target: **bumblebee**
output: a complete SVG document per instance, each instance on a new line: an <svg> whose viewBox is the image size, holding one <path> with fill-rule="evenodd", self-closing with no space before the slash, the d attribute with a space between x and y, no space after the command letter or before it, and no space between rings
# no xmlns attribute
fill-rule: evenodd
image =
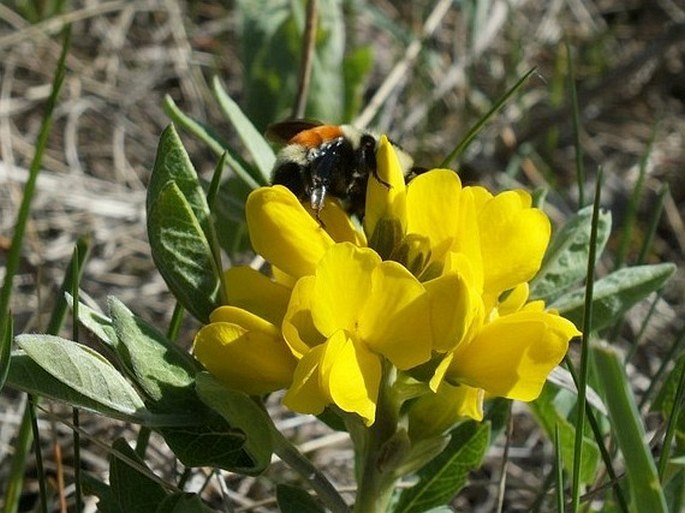
<svg viewBox="0 0 685 513"><path fill-rule="evenodd" d="M269 125L266 134L271 141L287 144L278 152L272 175L272 185L281 184L289 189L303 202L308 201L318 217L327 196L338 198L348 213L363 217L365 208L366 190L370 174L389 187L377 174L376 153L378 146L378 138L372 134L348 125L329 125L303 120L291 120ZM405 174L415 170L412 158L393 143Z"/></svg>

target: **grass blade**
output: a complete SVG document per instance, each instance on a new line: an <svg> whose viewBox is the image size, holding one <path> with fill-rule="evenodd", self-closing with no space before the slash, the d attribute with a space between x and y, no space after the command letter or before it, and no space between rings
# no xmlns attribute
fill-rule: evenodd
<svg viewBox="0 0 685 513"><path fill-rule="evenodd" d="M56 69L49 98L46 104L36 144L34 156L29 169L29 174L24 188L24 192L15 223L12 240L5 264L5 277L0 294L0 334L6 333L9 317L9 305L14 279L19 267L21 253L32 201L35 191L37 181L52 125L52 117L66 73L66 57L70 46L71 30L68 26L64 32L61 52ZM15 448L4 503L6 513L14 513L18 511L23 482L23 477L27 456L32 440L32 419L35 415L33 401L29 400L26 406ZM45 486L40 472L41 487Z"/></svg>
<svg viewBox="0 0 685 513"><path fill-rule="evenodd" d="M676 431L679 416L682 415L682 409L681 407L685 393L685 366L683 366L681 371L677 389L670 414L668 418L666 433L664 437L663 447L663 451L660 456L658 469L660 479L663 480L667 464L669 459L671 447Z"/></svg>
<svg viewBox="0 0 685 513"><path fill-rule="evenodd" d="M585 196L584 192L585 176L582 148L580 142L580 115L577 96L577 91L575 85L575 72L573 62L573 57L568 43L566 43L566 48L568 67L568 71L569 89L571 97L571 106L573 126L573 130L575 154L576 169L578 192L578 198L579 208L585 207Z"/></svg>
<svg viewBox="0 0 685 513"><path fill-rule="evenodd" d="M501 97L498 100L488 112L480 118L476 124L472 127L466 135L441 163L438 168L447 168L451 162L457 158L464 152L471 142L495 113L499 111L514 93L518 91L527 80L536 70L536 68L532 68L525 74Z"/></svg>
<svg viewBox="0 0 685 513"><path fill-rule="evenodd" d="M576 435L574 449L574 454L572 484L572 512L578 511L580 495L580 472L582 460L582 450L586 403L586 388L589 369L589 341L592 322L592 305L594 281L594 273L596 258L596 243L597 239L602 179L602 171L600 167L597 177L591 230L586 283L585 304L581 344L580 376L579 374L577 412Z"/></svg>
<svg viewBox="0 0 685 513"><path fill-rule="evenodd" d="M186 130L203 142L217 155L221 155L226 152L226 163L232 168L236 175L253 189L263 185L251 170L250 166L234 151L228 147L226 143L220 140L214 131L193 119L180 110L171 97L167 96L164 102L164 110L174 123Z"/></svg>
<svg viewBox="0 0 685 513"><path fill-rule="evenodd" d="M51 93L46 104L37 140L35 153L29 169L29 174L24 189L24 193L14 227L14 233L5 266L5 277L0 294L0 333L5 333L5 325L8 315L8 307L15 275L18 271L23 241L30 212L31 204L35 191L37 179L41 168L43 156L46 148L53 121L53 114L66 73L66 58L70 43L70 30L66 30L61 51L52 85Z"/></svg>
<svg viewBox="0 0 685 513"><path fill-rule="evenodd" d="M615 438L624 457L628 482L631 488L632 511L656 513L667 513L666 501L658 476L656 466L646 439L645 431L624 369L623 360L615 349L605 344L593 348L593 355L598 377L603 389L605 402L609 409L609 416L612 426L621 428L614 430Z"/></svg>

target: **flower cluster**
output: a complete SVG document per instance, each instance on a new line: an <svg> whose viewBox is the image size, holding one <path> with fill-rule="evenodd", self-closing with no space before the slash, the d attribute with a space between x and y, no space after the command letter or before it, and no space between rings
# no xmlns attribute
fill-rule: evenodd
<svg viewBox="0 0 685 513"><path fill-rule="evenodd" d="M564 358L570 339L580 334L571 322L546 309L542 301L528 301L528 282L539 270L550 236L550 223L544 212L532 206L530 194L519 190L493 195L482 187L463 187L456 172L437 169L423 173L407 184L392 146L382 137L377 156L379 176L369 178L366 213L361 229L334 200L326 202L318 221L286 187L263 187L252 192L245 207L252 246L271 266L271 277L246 267L231 268L224 274L230 303L217 309L195 338L194 354L212 374L233 388L255 395L287 388L284 404L297 412L320 414L327 406L359 417L367 427L375 422L380 388L389 379L410 392L409 431L418 436L428 436L463 415L481 420L483 396L499 396L527 401L537 398L550 371ZM426 421L426 411L441 411L445 422Z"/></svg>

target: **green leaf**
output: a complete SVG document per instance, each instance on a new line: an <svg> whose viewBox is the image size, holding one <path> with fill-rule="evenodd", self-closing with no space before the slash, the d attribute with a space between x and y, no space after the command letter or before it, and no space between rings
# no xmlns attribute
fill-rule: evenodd
<svg viewBox="0 0 685 513"><path fill-rule="evenodd" d="M432 460L442 452L448 444L450 439L448 435L420 439L412 443L409 452L403 459L401 463L395 471L396 475L408 475L413 473Z"/></svg>
<svg viewBox="0 0 685 513"><path fill-rule="evenodd" d="M221 140L211 128L195 120L181 111L176 105L171 97L167 95L164 101L164 107L165 111L175 124L185 129L206 144L215 154L220 155L226 153L225 162L234 172L239 177L252 189L259 186L258 180L253 177L258 176L257 171L252 168L236 151L228 146L225 142Z"/></svg>
<svg viewBox="0 0 685 513"><path fill-rule="evenodd" d="M199 396L208 406L220 414L232 426L240 429L247 436L243 450L252 461L245 471L252 473L259 473L269 465L273 451L270 428L271 420L265 410L259 406L245 394L234 391L226 387L208 373L202 372L196 376L196 387Z"/></svg>
<svg viewBox="0 0 685 513"><path fill-rule="evenodd" d="M253 467L253 459L242 450L245 440L245 435L238 430L231 428L222 417L216 415L215 417L203 418L200 425L188 427L163 427L158 430L173 452L184 465L190 467L206 466L211 467L216 467L231 471L246 473Z"/></svg>
<svg viewBox="0 0 685 513"><path fill-rule="evenodd" d="M244 89L246 93L243 109L259 130L264 130L269 123L289 116L295 96L297 73L293 66L293 62L299 62L301 45L300 34L291 13L292 3L288 0L238 0L236 4L237 8L241 46L241 63L245 69L245 76L249 78L249 82Z"/></svg>
<svg viewBox="0 0 685 513"><path fill-rule="evenodd" d="M674 403L679 382L682 374L685 370L685 354L678 358L673 368L666 378L654 402L651 407L651 410L660 412L664 418L668 418L674 410ZM676 443L674 453L676 456L685 454L685 415L680 411L676 424L675 439Z"/></svg>
<svg viewBox="0 0 685 513"><path fill-rule="evenodd" d="M574 455L575 425L569 418L571 414L575 416L576 395L565 390L561 390L547 383L537 400L530 402L529 406L550 439L553 441L555 425L559 426L559 440L562 459L569 474L572 472ZM595 478L600 459L599 449L592 438L584 434L582 448L582 463L580 471L580 481L585 484L592 482Z"/></svg>
<svg viewBox="0 0 685 513"><path fill-rule="evenodd" d="M16 336L16 343L35 363L62 384L59 390L36 390L40 394L62 400L58 395L66 395L69 389L77 394L90 400L92 405L99 406L94 410L106 414L117 413L129 417L135 417L146 410L142 400L135 390L121 374L106 360L98 353L85 346L56 336L27 334ZM45 386L47 382L35 382L36 387Z"/></svg>
<svg viewBox="0 0 685 513"><path fill-rule="evenodd" d="M170 124L161 134L147 192L147 210L149 215L151 208L165 187L170 183L175 183L190 207L204 232L208 233L208 221L210 213L205 194L200 185L198 177L182 142L173 124Z"/></svg>
<svg viewBox="0 0 685 513"><path fill-rule="evenodd" d="M144 408L139 408L133 413L129 413L132 405L125 405L117 409L110 405L81 393L68 383L64 383L61 378L57 378L46 371L23 351L15 351L12 355L12 363L8 377L7 385L22 391L62 402L71 406L101 414L113 418L151 427L166 426L180 426L187 431L193 424L201 421L196 413L178 412L171 414L156 414Z"/></svg>
<svg viewBox="0 0 685 513"><path fill-rule="evenodd" d="M630 382L624 371L624 361L616 349L606 344L593 344L592 353L608 410L616 441L624 457L627 477L631 492L632 511L656 513L667 512L666 502L644 429L630 386Z"/></svg>
<svg viewBox="0 0 685 513"><path fill-rule="evenodd" d="M90 474L85 472L81 474L81 478L83 493L87 495L93 495L98 497L97 510L100 513L124 513L120 507L118 501L115 499L110 486L96 478Z"/></svg>
<svg viewBox="0 0 685 513"><path fill-rule="evenodd" d="M324 513L325 511L312 497L309 493L301 488L284 484L278 484L276 491L276 496L278 505L281 513Z"/></svg>
<svg viewBox="0 0 685 513"><path fill-rule="evenodd" d="M225 150L227 145L210 126L203 124L187 115L180 109L169 95L166 95L164 99L164 109L166 113L172 120L174 124L186 130L206 144L217 156L222 154Z"/></svg>
<svg viewBox="0 0 685 513"><path fill-rule="evenodd" d="M160 414L148 412L149 416L137 421L156 427L176 456L187 466L214 466L233 471L254 471L254 457L244 451L245 436L241 431L233 427L221 416L207 407L198 397L195 388L195 373L199 368L189 355L169 341L146 322L134 315L118 300L110 298L110 307L117 338L116 350L124 364L143 391L147 394L152 409Z"/></svg>
<svg viewBox="0 0 685 513"><path fill-rule="evenodd" d="M168 340L152 326L139 317L135 316L125 305L114 297L109 297L108 302L114 329L119 342L115 347L120 358L139 386L151 400L153 411L166 412L197 410L200 404L194 389L194 375L201 368L189 354Z"/></svg>
<svg viewBox="0 0 685 513"><path fill-rule="evenodd" d="M122 510L128 513L148 513L155 510L160 502L168 495L165 490L156 479L151 478L152 472L123 438L119 438L111 445L114 450L110 457L110 482L112 494L119 504Z"/></svg>
<svg viewBox="0 0 685 513"><path fill-rule="evenodd" d="M587 261L589 257L590 237L592 218L592 206L582 209L566 222L563 226L554 236L546 253L540 270L531 283L531 299L544 299L548 304L585 277L587 270ZM597 232L597 241L596 256L601 255L611 231L611 213L607 211L599 214Z"/></svg>
<svg viewBox="0 0 685 513"><path fill-rule="evenodd" d="M230 257L250 250L251 246L245 218L245 204L251 189L242 181L235 177L229 177L220 185L213 209L217 227L221 227L217 232L217 237L219 244Z"/></svg>
<svg viewBox="0 0 685 513"><path fill-rule="evenodd" d="M155 511L155 513L212 513L215 511L206 505L197 494L177 492L166 497L159 505Z"/></svg>
<svg viewBox="0 0 685 513"><path fill-rule="evenodd" d="M651 293L661 288L676 269L675 265L668 263L663 264L638 266L618 270L599 280L594 283L592 329L596 330L611 324L631 307L646 297ZM585 289L583 288L564 295L551 304L550 308L558 310L560 314L572 321L578 326L582 325Z"/></svg>
<svg viewBox="0 0 685 513"><path fill-rule="evenodd" d="M113 407L79 392L71 386L63 382L46 371L22 351L14 351L11 357L11 363L7 381L7 385L14 388L28 393L62 402L69 405L125 421L136 423L143 423L151 413L139 408L135 413L130 413L134 406L134 401Z"/></svg>
<svg viewBox="0 0 685 513"><path fill-rule="evenodd" d="M170 289L181 304L200 321L206 324L209 320L209 314L218 306L217 295L219 287L220 273L217 269L208 239L185 196L175 182L168 182L159 192L149 206L148 215L148 235L155 263Z"/></svg>
<svg viewBox="0 0 685 513"><path fill-rule="evenodd" d="M104 344L109 347L114 348L118 342L116 334L112 325L112 320L102 313L92 309L80 301L78 306L79 318L79 323ZM64 293L69 307L73 309L73 297L68 293Z"/></svg>
<svg viewBox="0 0 685 513"><path fill-rule="evenodd" d="M664 488L664 492L668 506L668 511L673 512L680 512L685 511L685 462L683 458L678 459L680 460L671 460L671 464L679 466L678 470L674 471L666 483Z"/></svg>
<svg viewBox="0 0 685 513"><path fill-rule="evenodd" d="M261 134L243 112L235 101L227 94L218 77L214 77L212 83L213 91L221 109L233 126L250 154L260 173L259 182L264 185L270 182L271 173L276 159L274 152Z"/></svg>
<svg viewBox="0 0 685 513"><path fill-rule="evenodd" d="M451 440L443 452L431 462L418 472L419 481L416 485L401 492L397 505L394 509L395 513L420 513L442 506L450 501L466 483L469 471L479 466L489 444L490 425L486 422L482 423L467 421L456 427L451 433Z"/></svg>

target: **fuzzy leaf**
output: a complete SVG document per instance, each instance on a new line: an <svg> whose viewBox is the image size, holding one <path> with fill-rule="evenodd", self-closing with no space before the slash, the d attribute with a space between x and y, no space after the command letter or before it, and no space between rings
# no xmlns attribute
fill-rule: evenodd
<svg viewBox="0 0 685 513"><path fill-rule="evenodd" d="M238 430L230 427L222 417L217 415L212 417L203 417L199 425L187 427L163 427L158 429L173 452L184 465L190 467L206 466L219 468L240 473L248 473L253 466L253 459L242 450L245 440L245 435Z"/></svg>
<svg viewBox="0 0 685 513"><path fill-rule="evenodd" d="M170 183L175 183L191 208L195 217L207 234L209 210L204 192L201 188L197 174L178 134L172 123L162 133L158 144L157 153L149 183L146 201L148 216L153 205L164 188Z"/></svg>
<svg viewBox="0 0 685 513"><path fill-rule="evenodd" d="M156 480L151 477L152 472L123 438L119 438L111 445L114 451L110 457L110 484L113 496L119 504L121 510L130 513L148 513L155 510L157 506L167 495L166 491Z"/></svg>
<svg viewBox="0 0 685 513"><path fill-rule="evenodd" d="M196 377L196 387L199 396L208 406L217 412L232 426L241 430L246 436L245 444L242 449L251 462L243 471L251 473L259 473L269 465L273 449L269 426L271 422L266 412L245 394L228 389L207 372L201 372Z"/></svg>
<svg viewBox="0 0 685 513"><path fill-rule="evenodd" d="M148 235L155 263L170 289L181 304L200 321L205 323L209 322L209 315L218 305L216 297L218 292L220 276L216 268L209 242L189 203L176 182L168 182L159 192L149 206L148 213Z"/></svg>
<svg viewBox="0 0 685 513"><path fill-rule="evenodd" d="M78 306L79 312L79 323L104 344L109 347L115 348L118 342L112 323L111 319L102 313L95 310L82 303L80 301ZM65 295L69 308L73 309L73 298L70 293L65 293Z"/></svg>
<svg viewBox="0 0 685 513"><path fill-rule="evenodd" d="M216 155L220 156L225 153L225 162L234 172L237 176L252 188L258 187L259 183L253 176L257 173L235 150L227 145L227 143L219 138L212 128L205 125L187 115L180 110L171 97L167 95L164 100L164 109L168 116L172 119L174 123L186 130L206 144Z"/></svg>
<svg viewBox="0 0 685 513"><path fill-rule="evenodd" d="M117 353L126 367L131 373L139 387L145 392L152 402L151 408L156 411L165 412L183 411L203 409L194 389L194 375L201 368L189 354L168 340L152 326L139 317L135 316L125 305L114 297L109 297L108 302L114 330L119 342L116 347Z"/></svg>
<svg viewBox="0 0 685 513"><path fill-rule="evenodd" d="M442 506L450 501L466 483L469 471L479 466L489 444L490 424L486 422L482 423L467 421L456 427L451 433L451 440L443 452L431 462L418 472L419 479L417 484L401 493L397 505L394 510L395 513L421 513Z"/></svg>
<svg viewBox="0 0 685 513"><path fill-rule="evenodd" d="M540 396L535 401L531 402L529 406L550 439L554 438L555 425L559 426L560 434L561 456L568 472L572 473L574 453L575 435L576 430L573 421L568 419L572 409L576 404L577 397L565 390L560 390L552 385L546 384ZM582 451L582 465L580 471L580 481L585 484L590 483L595 478L600 459L599 449L593 439L584 433Z"/></svg>
<svg viewBox="0 0 685 513"><path fill-rule="evenodd" d="M609 410L609 416L618 445L624 457L633 511L656 513L664 513L668 511L663 491L641 418L630 387L630 382L624 371L624 362L616 349L606 344L592 346L592 354L598 377L604 393L604 401Z"/></svg>
<svg viewBox="0 0 685 513"><path fill-rule="evenodd" d="M113 412L135 417L137 413L145 411L144 403L133 387L129 383L113 366L98 353L85 346L56 336L27 334L16 337L16 343L35 363L62 384L59 390L36 390L38 394L61 400L69 389L79 395L92 401L91 405L98 405L95 411L108 415ZM35 386L41 388L49 383L36 381Z"/></svg>
<svg viewBox="0 0 685 513"><path fill-rule="evenodd" d="M562 293L583 279L586 275L590 244L590 235L592 220L592 207L587 207L582 209L566 222L563 226L554 236L546 253L540 270L531 283L531 299L543 299L548 303L559 297ZM600 212L598 221L596 254L598 259L605 246L611 231L611 215L609 211Z"/></svg>
<svg viewBox="0 0 685 513"><path fill-rule="evenodd" d="M122 401L123 404L111 405L78 392L73 386L62 381L46 371L23 351L13 351L11 358L11 363L7 380L7 386L29 393L65 403L72 406L114 418L134 423L147 423L152 413L142 407L131 413L137 401L135 399L128 401Z"/></svg>
<svg viewBox="0 0 685 513"><path fill-rule="evenodd" d="M631 307L645 298L651 293L661 288L676 269L675 265L668 263L663 264L639 266L620 269L599 280L594 283L592 329L596 330L609 325L614 322ZM549 306L573 322L578 326L582 325L585 289L581 288L566 294L559 298Z"/></svg>

